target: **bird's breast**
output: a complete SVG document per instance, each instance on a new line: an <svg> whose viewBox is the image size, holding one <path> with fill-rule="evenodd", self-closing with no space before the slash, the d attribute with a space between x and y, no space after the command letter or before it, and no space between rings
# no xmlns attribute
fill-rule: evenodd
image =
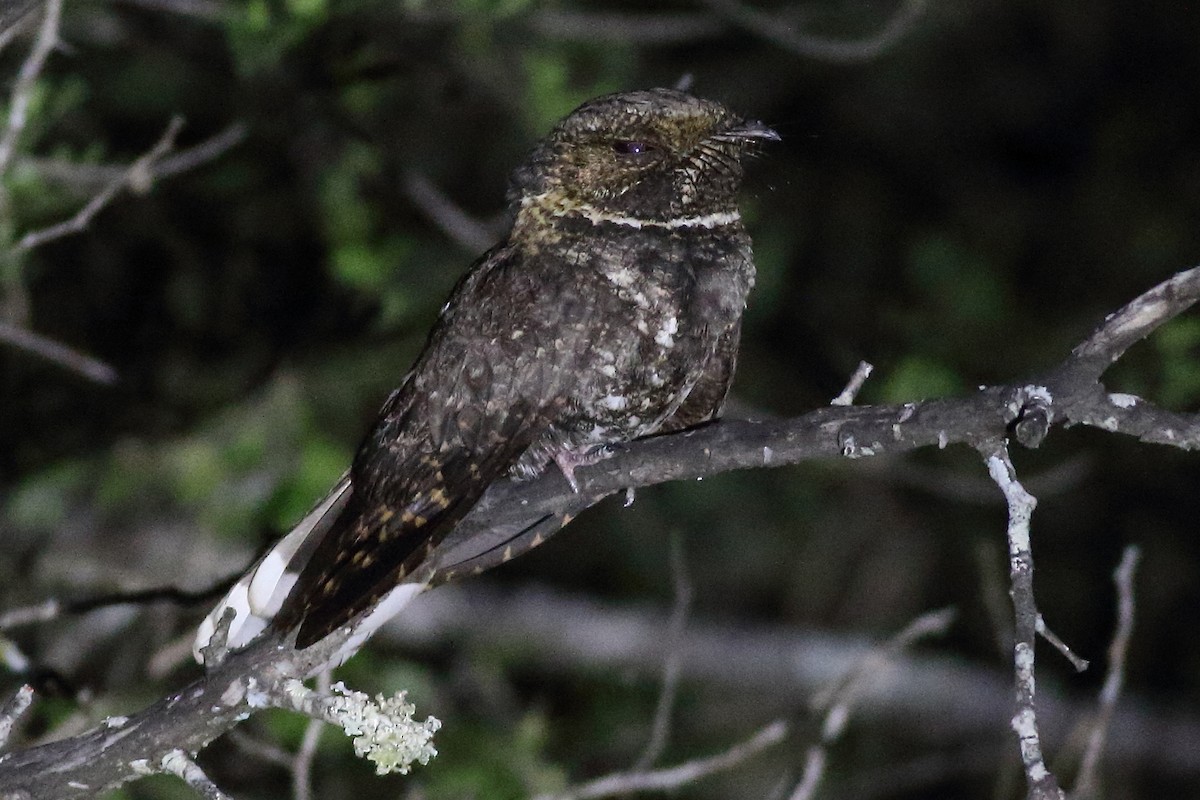
<svg viewBox="0 0 1200 800"><path fill-rule="evenodd" d="M647 229L616 230L577 245L567 253L564 268L579 285L566 300L577 330L566 342L573 350L574 365L569 376L577 419L571 421L595 443L635 438L653 432L680 404L703 373L720 337L740 316L754 277L748 239L739 225L728 229L681 230Z"/></svg>

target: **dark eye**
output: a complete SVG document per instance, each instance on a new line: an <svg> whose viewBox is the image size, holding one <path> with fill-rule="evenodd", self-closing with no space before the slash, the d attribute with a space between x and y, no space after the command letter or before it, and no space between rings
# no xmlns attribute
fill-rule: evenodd
<svg viewBox="0 0 1200 800"><path fill-rule="evenodd" d="M635 140L615 140L613 143L613 149L616 153L624 155L638 155L650 152L658 148L647 142Z"/></svg>

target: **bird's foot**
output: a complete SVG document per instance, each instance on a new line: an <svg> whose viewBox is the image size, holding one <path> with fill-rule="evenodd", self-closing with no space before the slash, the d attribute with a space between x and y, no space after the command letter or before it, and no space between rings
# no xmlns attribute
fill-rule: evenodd
<svg viewBox="0 0 1200 800"><path fill-rule="evenodd" d="M553 455L553 459L574 493L579 493L578 483L573 471L578 467L591 465L612 457L619 450L619 445L613 444L606 445L590 446L572 450L559 450Z"/></svg>

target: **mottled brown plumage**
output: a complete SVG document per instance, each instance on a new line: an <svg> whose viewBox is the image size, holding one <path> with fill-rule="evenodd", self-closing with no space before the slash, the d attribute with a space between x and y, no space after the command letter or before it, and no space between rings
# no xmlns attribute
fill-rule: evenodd
<svg viewBox="0 0 1200 800"><path fill-rule="evenodd" d="M297 646L306 647L373 606L418 567L494 481L508 476L531 477L554 461L574 486L573 468L602 456L606 445L703 422L719 412L733 374L741 315L754 277L750 243L737 213L736 196L742 177L741 159L756 142L777 137L763 125L737 117L721 105L668 89L609 95L583 105L557 125L514 174L510 193L511 231L476 262L451 295L423 351L358 451L350 475L349 499L335 516L273 624L284 632L298 627Z"/></svg>

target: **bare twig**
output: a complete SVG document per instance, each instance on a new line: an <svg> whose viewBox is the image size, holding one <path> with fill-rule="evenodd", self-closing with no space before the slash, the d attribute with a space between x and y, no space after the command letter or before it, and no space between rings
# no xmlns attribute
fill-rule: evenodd
<svg viewBox="0 0 1200 800"><path fill-rule="evenodd" d="M835 63L852 63L870 60L885 52L913 28L928 4L927 0L904 0L897 11L876 34L857 40L836 40L795 32L775 15L758 11L740 0L704 0L705 5L731 22L765 40L799 56Z"/></svg>
<svg viewBox="0 0 1200 800"><path fill-rule="evenodd" d="M1118 597L1117 625L1108 651L1109 665L1105 680L1099 695L1098 711L1092 723L1087 746L1084 752L1072 797L1083 800L1098 796L1099 785L1099 765L1124 680L1124 669L1135 618L1134 578L1141 550L1135 545L1128 545L1113 575Z"/></svg>
<svg viewBox="0 0 1200 800"><path fill-rule="evenodd" d="M231 800L228 796L220 790L196 763L184 751L176 749L169 752L161 759L161 767L164 772L177 775L207 800Z"/></svg>
<svg viewBox="0 0 1200 800"><path fill-rule="evenodd" d="M10 0L0 8L0 52L23 32L25 27L24 23L29 19L29 13L39 0Z"/></svg>
<svg viewBox="0 0 1200 800"><path fill-rule="evenodd" d="M1016 689L1016 712L1012 720L1013 729L1018 735L1030 800L1063 800L1064 796L1054 776L1047 767L1042 752L1035 702L1035 659L1034 654L1038 616L1033 589L1033 565L1030 530L1032 514L1036 506L1036 499L1025 490L1018 480L1004 442L998 442L981 448L991 476L1004 495L1008 505L1008 532L1011 592L1015 614L1015 633L1014 662Z"/></svg>
<svg viewBox="0 0 1200 800"><path fill-rule="evenodd" d="M1056 634L1045 624L1043 616L1039 612L1036 622L1036 632L1055 648L1062 655L1067 659L1078 672L1086 671L1089 665L1089 661L1080 657Z"/></svg>
<svg viewBox="0 0 1200 800"><path fill-rule="evenodd" d="M248 133L246 125L241 122L234 122L222 131L211 137L171 155L167 155L151 167L152 177L156 179L170 177L193 170L218 158L244 141Z"/></svg>
<svg viewBox="0 0 1200 800"><path fill-rule="evenodd" d="M417 172L410 172L405 175L403 186L407 197L422 211L448 236L465 249L473 253L481 252L494 244L498 237L498 231L470 216L455 204L444 192L425 176Z"/></svg>
<svg viewBox="0 0 1200 800"><path fill-rule="evenodd" d="M15 608L0 614L0 632L31 624L35 624L55 619L61 614L61 604L55 599L50 599L35 605Z"/></svg>
<svg viewBox="0 0 1200 800"><path fill-rule="evenodd" d="M312 795L311 767L321 735L325 728L324 722L317 719L311 719L306 727L299 747L289 766L293 779L293 800L310 800ZM328 692L331 684L331 670L325 670L317 678L318 691Z"/></svg>
<svg viewBox="0 0 1200 800"><path fill-rule="evenodd" d="M527 675L578 676L616 673L644 683L657 683L670 646L664 634L669 611L653 603L605 602L583 594L530 586L511 591L482 578L426 593L407 607L403 619L380 630L382 649L442 657L447 650L504 653L504 668ZM789 626L705 617L692 614L679 647L682 653L681 684L702 687L709 693L736 692L746 700L746 715L799 706L853 670L873 647L863 634L822 632ZM995 722L1012 714L1012 681L991 666L938 657L937 653L906 652L892 661L886 681L869 683L855 705L854 718L864 724L895 725L949 753L972 742L999 759L1001 750L983 742L995 742ZM1106 756L1123 769L1151 769L1185 779L1200 773L1200 715L1190 708L1164 708L1141 696L1124 696L1115 713ZM1039 720L1044 736L1063 739L1073 722L1094 711L1094 702L1057 693L1039 695ZM1011 638L1003 653L1008 660L1012 653ZM1172 748L1159 746L1168 737Z"/></svg>
<svg viewBox="0 0 1200 800"><path fill-rule="evenodd" d="M871 364L865 361L860 361L849 381L841 393L829 403L834 406L851 406L862 387L874 368Z"/></svg>
<svg viewBox="0 0 1200 800"><path fill-rule="evenodd" d="M661 756L667 744L682 666L682 639L692 603L693 592L687 569L681 535L675 531L670 538L670 560L675 596L667 631L668 648L663 667L662 683L649 738L645 749L634 765L635 772L649 769Z"/></svg>
<svg viewBox="0 0 1200 800"><path fill-rule="evenodd" d="M235 578L228 578L200 591L192 592L169 586L122 592L108 593L72 600L51 598L34 605L16 608L0 614L0 631L53 620L65 616L80 614L119 605L138 605L156 602L167 602L186 607L214 600L226 591Z"/></svg>
<svg viewBox="0 0 1200 800"><path fill-rule="evenodd" d="M616 773L572 788L558 794L540 796L535 800L590 800L636 792L657 791L669 791L694 783L707 776L736 767L765 749L783 740L787 733L787 724L777 720L763 728L749 739L717 755L684 763L674 767L642 772Z"/></svg>
<svg viewBox="0 0 1200 800"><path fill-rule="evenodd" d="M25 674L31 667L31 660L16 643L7 637L0 635L0 663L11 672L17 674Z"/></svg>
<svg viewBox="0 0 1200 800"><path fill-rule="evenodd" d="M155 164L174 148L175 140L183 125L183 118L176 116L171 121L161 137L151 149L132 163L126 170L110 182L70 219L26 234L15 245L15 251L28 251L60 238L83 231L97 214L110 204L123 189L127 188L138 194L146 193L153 185Z"/></svg>
<svg viewBox="0 0 1200 800"><path fill-rule="evenodd" d="M46 59L57 43L63 0L46 0L42 24L30 52L22 64L11 94L8 119L3 133L0 137L0 176L6 174L27 121L28 109L35 84L43 69Z"/></svg>
<svg viewBox="0 0 1200 800"><path fill-rule="evenodd" d="M126 4L148 8L160 11L165 11L203 20L216 21L220 19L225 9L225 5L219 0L120 0Z"/></svg>
<svg viewBox="0 0 1200 800"><path fill-rule="evenodd" d="M16 162L19 167L30 170L40 179L78 194L88 196L119 180L129 172L129 164L82 163L63 159L21 155ZM217 159L243 141L248 133L244 123L234 122L220 132L196 144L165 156L150 168L151 176L155 181L193 170Z"/></svg>
<svg viewBox="0 0 1200 800"><path fill-rule="evenodd" d="M262 761L279 767L285 770L291 770L294 764L294 755L281 747L250 734L239 728L235 728L228 733L227 740L244 752Z"/></svg>
<svg viewBox="0 0 1200 800"><path fill-rule="evenodd" d="M34 695L33 687L27 684L21 686L17 691L0 709L0 750L6 745L16 725L32 703Z"/></svg>
<svg viewBox="0 0 1200 800"><path fill-rule="evenodd" d="M563 41L614 42L622 44L659 45L674 44L719 36L729 27L718 17L712 14L688 12L662 13L611 12L562 8L544 7L531 15L528 23L534 31L546 37Z"/></svg>
<svg viewBox="0 0 1200 800"><path fill-rule="evenodd" d="M106 184L70 219L27 233L13 247L13 253L27 252L46 243L84 230L96 216L126 188L136 193L148 192L155 179L184 172L216 158L242 140L246 134L244 126L236 124L217 135L171 158L167 157L182 126L182 118L176 117L171 122L157 143L145 154L126 167L102 170ZM120 379L116 370L108 364L25 328L0 321L0 341L36 355L96 382L112 386Z"/></svg>
<svg viewBox="0 0 1200 800"><path fill-rule="evenodd" d="M953 608L947 608L925 614L914 620L885 644L869 653L849 673L814 700L815 710L825 710L820 739L807 749L803 774L789 800L811 800L823 776L827 758L827 747L841 736L849 720L852 706L858 702L867 683L882 672L890 660L922 638L944 634L957 614Z"/></svg>
<svg viewBox="0 0 1200 800"><path fill-rule="evenodd" d="M0 321L0 342L36 355L45 360L67 369L92 381L107 385L115 384L119 379L117 371L105 362L84 354L68 346L24 328Z"/></svg>

